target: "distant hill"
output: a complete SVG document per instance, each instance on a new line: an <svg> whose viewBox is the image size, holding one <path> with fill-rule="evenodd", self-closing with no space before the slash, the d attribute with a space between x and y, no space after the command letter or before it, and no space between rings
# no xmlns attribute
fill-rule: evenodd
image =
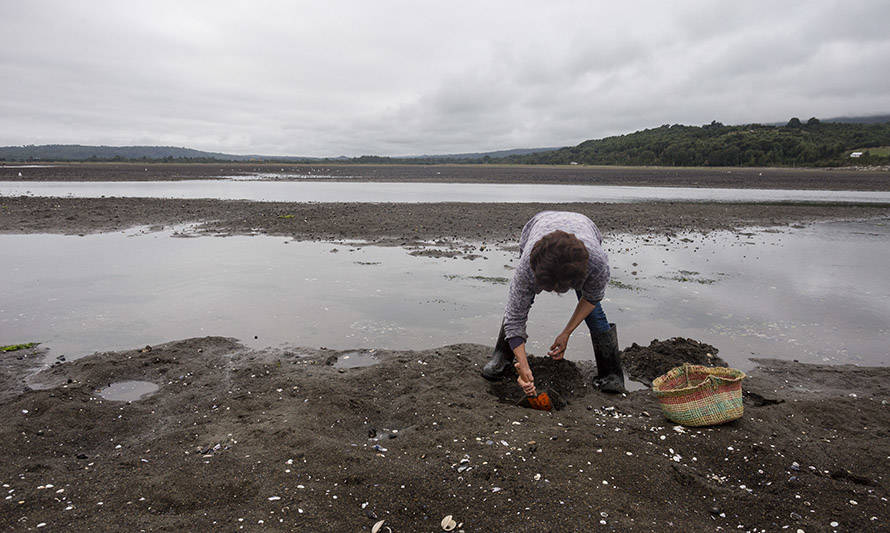
<svg viewBox="0 0 890 533"><path fill-rule="evenodd" d="M883 123L890 122L890 114L886 114L884 115L861 116L857 117L839 117L824 119L822 119L822 122L837 123L847 123L868 124Z"/></svg>
<svg viewBox="0 0 890 533"><path fill-rule="evenodd" d="M433 160L440 159L444 160L455 159L480 160L486 158L500 158L512 156L548 152L558 150L562 147L547 147L543 148L515 149L487 152L463 153L454 154L405 156L404 159L424 159Z"/></svg>
<svg viewBox="0 0 890 533"><path fill-rule="evenodd" d="M295 156L240 155L202 151L183 147L163 146L98 146L76 145L26 145L0 147L0 160L15 161L31 161L35 160L52 161L127 161L146 160L155 161L174 160L209 161L261 161L294 162L336 161L343 162L357 161L369 158L380 158L388 160L408 162L429 162L455 160L467 160L480 161L486 158L501 158L516 155L553 151L559 148L516 149L487 152L433 155L408 156L397 158L392 158L377 156L364 156L360 158L337 157L326 158Z"/></svg>
<svg viewBox="0 0 890 533"><path fill-rule="evenodd" d="M287 158L270 156L248 155L237 155L202 151L183 147L161 146L96 146L74 145L25 145L0 147L0 159L13 161L34 160L62 161L115 160L164 160L177 159L243 161L260 160L283 160L290 159L311 160L317 158Z"/></svg>
<svg viewBox="0 0 890 533"><path fill-rule="evenodd" d="M814 166L883 165L890 164L890 159L884 150L879 149L872 152L867 149L890 146L890 122L866 123L825 122L812 118L804 123L795 118L781 126L755 124L734 126L726 126L716 121L704 126L667 125L628 134L583 142L576 146L549 152L505 157L502 161L508 163L539 164L642 165L663 166ZM862 151L861 156L850 158L853 151Z"/></svg>

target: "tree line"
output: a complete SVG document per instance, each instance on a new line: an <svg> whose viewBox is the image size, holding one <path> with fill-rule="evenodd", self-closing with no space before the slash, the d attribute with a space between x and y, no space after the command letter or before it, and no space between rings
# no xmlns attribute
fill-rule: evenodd
<svg viewBox="0 0 890 533"><path fill-rule="evenodd" d="M890 156L869 153L868 148L890 147L890 122L874 124L824 123L815 118L803 122L796 117L783 126L753 124L728 126L715 121L703 126L666 125L629 134L585 141L578 145L551 152L505 157L504 162L532 164L560 164L684 166L821 166L876 165L890 164ZM861 157L851 159L850 154L855 150L864 152Z"/></svg>

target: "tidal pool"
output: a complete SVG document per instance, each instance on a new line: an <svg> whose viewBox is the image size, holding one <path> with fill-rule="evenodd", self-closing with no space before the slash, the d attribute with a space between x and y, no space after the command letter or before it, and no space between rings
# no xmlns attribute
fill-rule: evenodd
<svg viewBox="0 0 890 533"><path fill-rule="evenodd" d="M418 257L399 247L356 246L349 243L294 242L286 238L258 236L171 238L171 232L128 231L79 237L56 235L0 235L0 295L0 345L37 341L49 348L49 362L64 354L70 360L98 351L136 348L182 338L208 335L235 336L250 346L291 345L362 351L373 348L418 349L462 342L493 344L501 316L516 253L486 249L477 260ZM606 236L613 280L603 304L610 321L618 323L621 346L680 335L714 344L725 359L742 368L750 368L749 357L772 357L818 362L889 365L890 305L886 265L890 264L889 221L820 223L804 227L742 233L718 232L655 238L629 235ZM542 293L531 310L529 327L531 353L544 354L576 305L574 296ZM592 348L583 324L569 342L569 359L592 359Z"/></svg>
<svg viewBox="0 0 890 533"><path fill-rule="evenodd" d="M354 351L339 355L337 359L333 364L333 368L340 368L344 369L355 368L360 368L374 365L379 363L380 359L375 356L372 351Z"/></svg>
<svg viewBox="0 0 890 533"><path fill-rule="evenodd" d="M153 383L145 381L122 381L113 383L97 392L104 399L114 401L126 401L130 402L140 400L145 396L156 392L160 387Z"/></svg>

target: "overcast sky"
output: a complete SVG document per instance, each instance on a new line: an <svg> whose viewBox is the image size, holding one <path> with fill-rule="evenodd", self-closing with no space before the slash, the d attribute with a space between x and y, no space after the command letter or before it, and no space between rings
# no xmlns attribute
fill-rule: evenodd
<svg viewBox="0 0 890 533"><path fill-rule="evenodd" d="M716 120L729 124L890 112L890 1L607 2L353 1L347 2L45 1L0 0L0 145L64 143L123 145L174 145L214 151L276 155L332 155L448 153L565 145L668 123L701 124Z"/></svg>

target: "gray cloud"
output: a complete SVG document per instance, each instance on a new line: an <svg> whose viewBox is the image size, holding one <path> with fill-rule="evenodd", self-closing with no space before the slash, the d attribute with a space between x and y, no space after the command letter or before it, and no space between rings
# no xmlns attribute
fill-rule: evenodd
<svg viewBox="0 0 890 533"><path fill-rule="evenodd" d="M445 153L519 147L563 145L666 123L752 122L890 111L890 34L885 28L890 6L882 2L638 2L610 5L581 2L451 2L426 5L412 2L95 2L40 1L0 3L0 144L53 143L114 144L170 144L241 153L329 155Z"/></svg>

